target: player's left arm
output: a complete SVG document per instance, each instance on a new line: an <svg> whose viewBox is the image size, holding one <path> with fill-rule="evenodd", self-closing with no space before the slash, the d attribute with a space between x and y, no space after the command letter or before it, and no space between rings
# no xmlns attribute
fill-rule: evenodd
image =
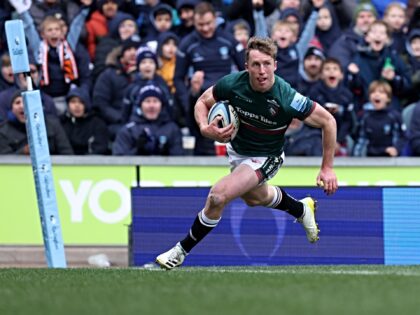
<svg viewBox="0 0 420 315"><path fill-rule="evenodd" d="M317 177L317 183L319 186L323 186L325 192L329 195L334 193L338 188L337 178L333 168L333 162L335 150L337 129L335 118L326 110L321 106L317 104L314 104L315 107L309 116L304 119L304 122L310 126L322 129L322 137L323 153L321 169Z"/></svg>

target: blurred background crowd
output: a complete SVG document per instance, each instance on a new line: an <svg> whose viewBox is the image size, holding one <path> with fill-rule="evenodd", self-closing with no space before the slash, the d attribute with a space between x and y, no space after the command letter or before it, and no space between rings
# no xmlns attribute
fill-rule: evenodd
<svg viewBox="0 0 420 315"><path fill-rule="evenodd" d="M223 76L232 72L244 70L246 42L252 36L272 37L278 47L276 73L302 94L311 98L333 114L338 126L336 156L420 156L420 1L292 0L160 0L5 0L0 3L0 154L29 154L21 92L27 88L24 75L13 75L5 34L5 20L22 19L29 49L30 73L34 86L41 91L50 152L59 155L216 155L214 142L201 136L193 118L193 107L199 95ZM318 156L322 155L321 132L294 119L286 134L285 154L300 156Z"/></svg>

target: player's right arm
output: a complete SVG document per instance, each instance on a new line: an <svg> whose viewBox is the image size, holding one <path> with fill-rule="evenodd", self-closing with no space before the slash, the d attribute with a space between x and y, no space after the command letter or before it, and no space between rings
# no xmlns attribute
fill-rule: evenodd
<svg viewBox="0 0 420 315"><path fill-rule="evenodd" d="M233 124L223 128L219 128L218 124L222 117L218 117L209 124L208 121L208 114L210 109L216 101L213 95L213 86L211 86L200 96L195 105L194 112L194 116L201 133L205 137L221 142L226 142L230 140L234 130Z"/></svg>

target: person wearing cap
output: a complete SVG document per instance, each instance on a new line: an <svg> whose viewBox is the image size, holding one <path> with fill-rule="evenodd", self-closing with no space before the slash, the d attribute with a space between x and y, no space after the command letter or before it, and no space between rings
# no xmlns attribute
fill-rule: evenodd
<svg viewBox="0 0 420 315"><path fill-rule="evenodd" d="M26 119L24 111L23 97L21 95L21 91L17 90L11 95L9 99L3 100L10 106L10 110L8 111L6 121L0 124L0 154L8 154L29 155L29 148L28 139L26 131ZM46 115L45 117L44 115L49 151L51 155L72 155L73 151L65 132L61 126L58 119Z"/></svg>
<svg viewBox="0 0 420 315"><path fill-rule="evenodd" d="M319 48L314 46L308 48L303 61L303 66L299 66L299 79L297 89L302 95L307 95L311 87L319 81L321 73L322 64L325 59L325 55L323 51Z"/></svg>
<svg viewBox="0 0 420 315"><path fill-rule="evenodd" d="M369 3L360 3L356 8L354 14L354 26L342 34L331 46L327 52L328 56L339 60L343 69L347 68L357 51L357 47L365 44L364 37L370 26L377 18L377 13L375 7Z"/></svg>
<svg viewBox="0 0 420 315"><path fill-rule="evenodd" d="M134 120L127 124L118 132L117 137L113 145L113 155L162 155L166 156L173 155L184 155L182 144L182 136L180 128L177 125L170 117L168 113L164 108L165 104L164 95L157 85L149 84L142 87L139 92Z"/></svg>
<svg viewBox="0 0 420 315"><path fill-rule="evenodd" d="M173 97L166 82L161 76L156 73L159 66L157 55L147 46L140 46L137 51L137 60L136 58L137 71L135 74L133 82L127 87L124 93L123 108L123 121L129 121L136 109L138 95L141 88L146 85L152 83L159 87L160 91L164 94L165 108L170 114L171 117L174 117L174 102Z"/></svg>
<svg viewBox="0 0 420 315"><path fill-rule="evenodd" d="M137 71L136 56L136 52L141 42L135 38L130 38L125 40L122 44L109 53L106 62L106 69L101 73L96 81L93 91L93 106L100 116L106 123L108 127L108 131L111 140L114 140L117 132L127 121L123 118L124 94L127 87L134 79Z"/></svg>
<svg viewBox="0 0 420 315"><path fill-rule="evenodd" d="M177 0L176 5L176 9L180 20L180 24L174 27L174 31L178 36L181 39L187 35L194 31L194 9L197 4L200 0Z"/></svg>
<svg viewBox="0 0 420 315"><path fill-rule="evenodd" d="M140 38L138 34L138 30L136 22L133 16L130 14L122 12L117 12L116 16L109 21L109 34L100 40L96 47L94 62L94 68L92 74L95 81L98 76L106 67L106 60L109 53L115 48L122 44L123 41L129 38L133 38L135 37L140 40Z"/></svg>
<svg viewBox="0 0 420 315"><path fill-rule="evenodd" d="M67 110L60 118L61 124L66 133L72 147L75 155L83 155L106 154L108 151L109 140L107 127L104 121L98 117L96 115L91 109L91 103L89 94L85 90L78 88L70 90L66 98L67 104Z"/></svg>

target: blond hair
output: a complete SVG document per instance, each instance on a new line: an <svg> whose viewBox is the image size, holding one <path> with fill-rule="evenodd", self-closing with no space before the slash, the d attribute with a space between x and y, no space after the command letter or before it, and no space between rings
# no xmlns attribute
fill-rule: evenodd
<svg viewBox="0 0 420 315"><path fill-rule="evenodd" d="M392 88L388 82L380 80L376 80L371 82L368 89L368 93L369 95L374 92L378 90L383 92L387 95L389 100L393 99L392 98Z"/></svg>

